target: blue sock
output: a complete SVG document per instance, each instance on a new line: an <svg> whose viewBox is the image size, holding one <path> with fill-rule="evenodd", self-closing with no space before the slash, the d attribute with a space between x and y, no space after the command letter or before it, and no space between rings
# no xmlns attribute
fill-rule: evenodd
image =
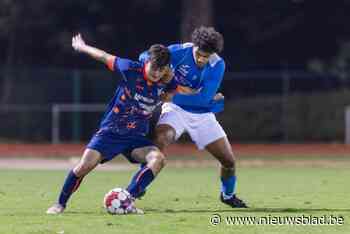
<svg viewBox="0 0 350 234"><path fill-rule="evenodd" d="M58 203L64 207L66 207L66 204L72 193L76 191L78 188L82 180L82 178L78 178L73 171L72 169L68 174L66 178L63 186L61 190L61 192L59 196Z"/></svg>
<svg viewBox="0 0 350 234"><path fill-rule="evenodd" d="M134 175L131 182L127 188L127 190L132 196L136 198L140 196L145 190L148 185L152 182L155 177L151 169L144 165L141 165L141 167L139 171Z"/></svg>
<svg viewBox="0 0 350 234"><path fill-rule="evenodd" d="M235 192L236 178L236 176L231 176L227 178L225 178L221 177L221 191L223 195L224 199L232 197Z"/></svg>

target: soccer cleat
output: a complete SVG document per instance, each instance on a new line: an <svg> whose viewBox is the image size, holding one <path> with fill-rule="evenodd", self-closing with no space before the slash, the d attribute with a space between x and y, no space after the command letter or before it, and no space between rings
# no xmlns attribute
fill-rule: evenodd
<svg viewBox="0 0 350 234"><path fill-rule="evenodd" d="M65 207L64 207L61 205L57 203L58 204L55 204L49 208L48 209L46 212L46 214L54 214L52 215L60 214L64 212Z"/></svg>
<svg viewBox="0 0 350 234"><path fill-rule="evenodd" d="M132 207L134 208L129 211L128 210L128 214L140 214L140 215L144 214L144 211L138 208L134 207Z"/></svg>
<svg viewBox="0 0 350 234"><path fill-rule="evenodd" d="M249 207L245 204L246 203L234 195L230 198L229 199L225 199L224 200L223 195L221 192L220 197L221 202L222 202L232 207L233 208L247 208Z"/></svg>
<svg viewBox="0 0 350 234"><path fill-rule="evenodd" d="M137 208L133 205L131 206L126 209L124 214L136 214L140 215L144 214L144 211L138 208Z"/></svg>
<svg viewBox="0 0 350 234"><path fill-rule="evenodd" d="M146 190L144 190L138 195L137 199L142 200L143 196L146 194Z"/></svg>
<svg viewBox="0 0 350 234"><path fill-rule="evenodd" d="M135 207L135 202L137 198L130 196L130 199L132 203L125 209L123 214L137 214L141 215L144 214L144 211L140 209Z"/></svg>

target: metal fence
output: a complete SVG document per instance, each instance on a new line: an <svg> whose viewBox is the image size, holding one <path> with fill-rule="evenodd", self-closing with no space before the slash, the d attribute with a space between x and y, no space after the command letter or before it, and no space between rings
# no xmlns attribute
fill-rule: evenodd
<svg viewBox="0 0 350 234"><path fill-rule="evenodd" d="M328 74L323 75L293 70L283 70L274 72L256 71L240 73L226 73L221 89L225 96L225 111L218 116L229 137L233 140L250 142L255 141L276 142L333 141L344 141L345 135L345 107L350 105L349 82L334 75ZM56 104L75 105L97 103L101 104L107 103L112 96L120 78L118 74L102 70L67 70L47 68L27 68L23 67L10 70L0 69L0 141L12 141L51 142L54 137L52 130L52 123L59 124L59 139L66 141L85 141L93 134L97 127L102 114L94 111L71 111L60 114L58 122L52 114L53 109Z"/></svg>

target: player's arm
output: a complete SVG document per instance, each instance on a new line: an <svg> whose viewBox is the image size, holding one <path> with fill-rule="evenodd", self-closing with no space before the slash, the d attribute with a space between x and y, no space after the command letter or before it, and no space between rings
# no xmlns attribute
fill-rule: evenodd
<svg viewBox="0 0 350 234"><path fill-rule="evenodd" d="M81 34L78 34L72 38L72 47L77 51L88 55L94 59L101 62L105 64L112 70L114 70L113 67L115 62L116 56L110 54L100 49L87 45L81 36Z"/></svg>
<svg viewBox="0 0 350 234"><path fill-rule="evenodd" d="M179 93L175 95L172 100L174 104L181 105L185 105L197 107L208 107L212 106L215 101L214 98L221 84L223 77L225 69L225 65L223 61L216 65L215 69L205 70L203 76L203 81L204 83L202 89L198 93L194 94L181 94Z"/></svg>

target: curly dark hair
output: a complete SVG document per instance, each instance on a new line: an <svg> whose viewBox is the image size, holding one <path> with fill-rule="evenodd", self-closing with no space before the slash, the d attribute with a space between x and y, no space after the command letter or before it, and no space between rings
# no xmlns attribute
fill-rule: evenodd
<svg viewBox="0 0 350 234"><path fill-rule="evenodd" d="M159 44L155 44L151 46L148 51L149 55L149 60L154 67L157 68L161 68L166 66L169 65L170 61L170 52L168 48L163 45Z"/></svg>
<svg viewBox="0 0 350 234"><path fill-rule="evenodd" d="M196 47L197 46L198 46L200 50L210 53L217 53L222 51L223 50L224 42L223 36L212 27L208 27L202 26L200 27L195 29L192 34L192 41Z"/></svg>

